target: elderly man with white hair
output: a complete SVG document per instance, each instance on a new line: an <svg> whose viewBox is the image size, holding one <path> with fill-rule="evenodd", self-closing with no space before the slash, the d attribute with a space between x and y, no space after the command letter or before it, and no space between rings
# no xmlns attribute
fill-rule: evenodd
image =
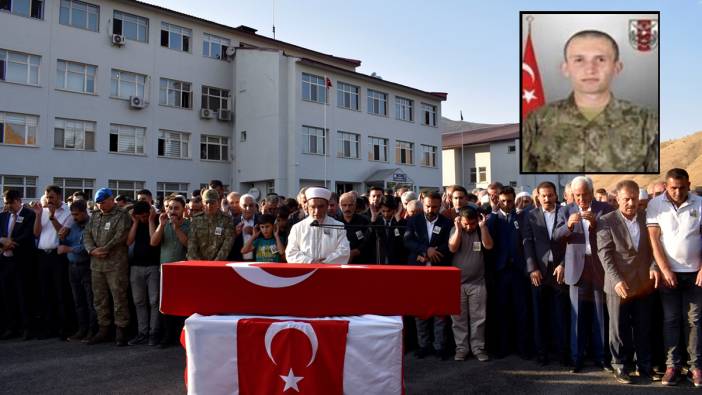
<svg viewBox="0 0 702 395"><path fill-rule="evenodd" d="M328 216L327 213L331 192L325 188L313 187L305 190L305 197L307 201L308 216L293 226L290 232L285 253L288 263L330 263L345 264L349 262L350 254L350 246L344 228L344 224Z"/></svg>
<svg viewBox="0 0 702 395"><path fill-rule="evenodd" d="M587 344L591 345L596 366L611 371L610 362L605 360L605 340L607 336L605 330L605 301L603 292L604 282L604 269L597 255L598 249L596 233L598 220L601 216L614 210L611 205L594 200L593 182L585 176L576 176L570 184L574 202L559 210L554 237L555 241L566 243L565 262L565 283L569 285L571 308L571 355L574 364L573 373L582 372L585 349Z"/></svg>

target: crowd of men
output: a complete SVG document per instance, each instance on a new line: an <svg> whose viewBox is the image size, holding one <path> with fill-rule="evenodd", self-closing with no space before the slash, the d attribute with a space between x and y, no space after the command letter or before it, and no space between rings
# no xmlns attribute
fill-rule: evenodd
<svg viewBox="0 0 702 395"><path fill-rule="evenodd" d="M567 186L561 202L555 184L542 181L531 194L497 183L470 192L456 184L443 191L418 194L403 187L392 191L372 186L366 195L350 191L339 196L323 188L303 188L295 199L271 194L258 201L251 194L225 193L222 183L214 179L208 187L187 197L173 194L156 203L148 190L139 191L135 203L104 187L91 196L76 192L63 203L61 187L47 186L41 201L24 205L18 191L6 190L0 221L0 338L51 338L92 344L114 341L119 346L145 344L164 347L176 343L184 318L164 316L159 311L160 264L185 260L209 260L306 263L397 264L428 266L455 266L461 270L461 312L451 317L406 317L406 344L420 359L432 355L461 362L472 355L481 362L515 353L544 365L554 359L575 373L581 372L587 359L622 383L632 383L633 377L675 386L686 375L696 387L702 386L702 352L700 310L702 306L701 233L702 198L690 191L689 175L682 169L670 169L663 180L643 188L631 180L620 181L614 190L595 189L589 177L577 176ZM325 227L339 227L338 231L315 234Z"/></svg>

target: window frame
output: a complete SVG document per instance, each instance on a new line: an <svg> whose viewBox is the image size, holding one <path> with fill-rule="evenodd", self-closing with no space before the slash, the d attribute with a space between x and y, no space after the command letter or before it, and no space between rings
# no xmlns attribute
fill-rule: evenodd
<svg viewBox="0 0 702 395"><path fill-rule="evenodd" d="M159 129L159 134L157 140L158 147L157 148L157 157L161 158L191 160L190 139L191 133L187 132L163 129ZM181 155L180 156L166 155L166 149L168 143L179 143ZM171 138L172 134L176 134L180 137L177 139ZM162 141L163 141L163 154L160 154Z"/></svg>
<svg viewBox="0 0 702 395"><path fill-rule="evenodd" d="M192 29L178 25L163 21L161 21L160 38L160 46L166 48L187 53L192 53L193 34ZM180 48L171 47L171 34L181 35L180 36L181 43ZM167 44L164 46L164 32L167 33L166 38ZM184 49L186 41L186 36L188 49Z"/></svg>
<svg viewBox="0 0 702 395"><path fill-rule="evenodd" d="M422 124L428 126L437 127L437 107L438 106L426 103L421 103L422 107L423 116L422 117Z"/></svg>
<svg viewBox="0 0 702 395"><path fill-rule="evenodd" d="M301 83L301 87L302 99L303 101L321 104L328 104L328 95L325 77L310 73L302 72ZM309 97L305 97L305 87L308 86ZM317 98L312 98L316 94ZM322 93L320 97L320 89ZM308 77L307 80L304 78Z"/></svg>
<svg viewBox="0 0 702 395"><path fill-rule="evenodd" d="M115 196L123 194L124 191L129 191L131 194L130 198L136 201L137 197L137 192L145 188L146 182L138 180L122 180L108 179L108 187L114 192ZM127 185L120 186L120 183L131 183L132 187L128 189Z"/></svg>
<svg viewBox="0 0 702 395"><path fill-rule="evenodd" d="M368 136L369 142L369 161L389 163L389 139L387 138L372 136ZM375 155L375 146L376 146L375 142L380 142L384 144L376 144L380 147L378 152L382 154L386 159L374 159Z"/></svg>
<svg viewBox="0 0 702 395"><path fill-rule="evenodd" d="M346 131L338 130L337 133L338 138L337 139L337 157L345 159L360 159L361 155L361 145L360 147L361 136L360 134ZM344 143L348 141L349 143L349 155L347 156L344 151L345 149ZM354 151L352 148L355 143L356 156L354 156L350 153ZM354 140L348 138L356 138Z"/></svg>
<svg viewBox="0 0 702 395"><path fill-rule="evenodd" d="M303 154L324 156L327 155L328 149L327 145L328 143L328 129L305 125L302 125L302 131L303 141L302 152ZM315 144L314 144L317 149L312 153L311 147L312 137L316 138L315 139ZM319 152L320 142L319 143L320 138L321 140L322 153ZM320 137L316 132L322 131L322 135ZM316 133L314 135L310 132L314 131Z"/></svg>
<svg viewBox="0 0 702 395"><path fill-rule="evenodd" d="M40 20L44 20L46 0L27 0L28 10L28 14L26 15L17 12L13 4L16 4L17 0L11 0L9 3L9 8L0 8L0 12L6 12L13 15L28 18ZM33 6L34 3L39 3L40 5L39 11L40 15L39 17L31 15L35 9Z"/></svg>
<svg viewBox="0 0 702 395"><path fill-rule="evenodd" d="M200 140L200 158L202 161L229 162L229 150L230 146L229 137L225 136L213 135L202 134ZM213 159L209 158L209 146L211 145L219 147L220 159ZM208 153L207 157L203 158L203 144L206 147L204 153ZM211 138L215 138L220 141L214 142L209 141L210 137ZM222 159L225 154L226 158Z"/></svg>
<svg viewBox="0 0 702 395"><path fill-rule="evenodd" d="M113 10L112 29L113 34L118 34L124 36L127 40L149 44L149 18L148 18L122 11L116 10ZM133 21L128 21L128 23L132 23L136 25L136 31L137 35L136 38L130 38L128 34L125 31L125 18L128 19L133 19ZM144 40L139 40L139 27L140 25L144 26ZM117 19L120 21L120 32L115 32Z"/></svg>
<svg viewBox="0 0 702 395"><path fill-rule="evenodd" d="M68 26L81 29L98 33L100 30L100 6L91 3L85 2L78 0L60 0L59 11L59 24L64 26ZM72 24L73 18L73 9L75 5L86 5L86 26L80 26ZM65 9L63 5L64 3L68 3L69 7L67 8L68 16L68 20L66 24L61 22L61 14L63 9ZM90 29L90 15L95 14L96 24L96 29L94 30ZM91 13L91 9L92 8L97 12Z"/></svg>
<svg viewBox="0 0 702 395"><path fill-rule="evenodd" d="M208 33L203 33L203 48L202 55L207 58L214 59L222 61L227 61L226 51L231 45L231 39L223 37ZM218 56L212 56L212 45L219 45L220 55Z"/></svg>
<svg viewBox="0 0 702 395"><path fill-rule="evenodd" d="M146 128L138 126L111 123L109 135L110 135L109 153L114 154L132 155L141 156L146 156ZM129 132L129 131L133 132L133 136L125 136L125 138L133 138L134 148L133 152L124 151L120 151L120 141L124 134L123 132ZM113 135L117 135L116 150L112 151L112 143ZM139 152L139 143L141 139L141 152ZM141 136L136 135L139 131L143 132Z"/></svg>
<svg viewBox="0 0 702 395"><path fill-rule="evenodd" d="M355 85L347 83L341 81L337 81L337 107L340 108L356 111L360 111L360 86ZM355 109L352 105L354 95L356 100L356 104ZM348 97L348 107L346 104L347 95ZM355 92L352 90L355 89Z"/></svg>
<svg viewBox="0 0 702 395"><path fill-rule="evenodd" d="M401 140L396 140L396 156L395 160L396 164L407 165L414 165L415 160L414 149L414 143L412 142ZM402 159L403 152L405 152L405 159L407 156L407 151L409 154L409 162L403 162ZM402 147L407 143L408 147Z"/></svg>
<svg viewBox="0 0 702 395"><path fill-rule="evenodd" d="M367 112L373 115L385 117L388 117L388 95L387 93L369 88L367 88ZM379 112L374 112L376 101L378 104L378 108ZM383 112L380 111L382 105Z"/></svg>
<svg viewBox="0 0 702 395"><path fill-rule="evenodd" d="M61 59L57 59L56 72L57 80L59 79L59 71L60 63L64 63L63 78L63 86L58 86L58 80L56 82L57 88L55 89L69 92L93 95L97 95L97 74L98 66L89 64ZM70 65L79 66L83 66L83 90L81 91L70 89L68 86L68 79L69 73L77 74L77 73L70 71ZM91 67L93 68L94 72L92 76L93 80L93 92L87 91L89 73L88 72Z"/></svg>
<svg viewBox="0 0 702 395"><path fill-rule="evenodd" d="M77 151L95 151L97 128L97 123L94 121L90 121L57 117L54 119L53 149ZM83 147L81 148L75 147L75 143L73 148L66 146L66 136L67 122L71 122L75 124L81 123L82 129L72 128L75 136L75 130L82 132L82 137ZM56 145L57 139L57 131L58 129L62 130L63 135L61 147ZM88 138L88 133L92 133L92 147L88 148L87 146ZM63 127L59 127L59 122L63 122ZM92 130L86 127L92 124ZM74 136L74 142L76 140Z"/></svg>
<svg viewBox="0 0 702 395"><path fill-rule="evenodd" d="M146 101L148 83L149 79L148 75L113 68L111 69L110 88L110 97L115 99L128 100L131 96L140 97ZM125 74L134 76L134 82L135 91L125 97L121 95L121 87L123 80L123 75ZM112 91L112 85L114 81L116 81L117 92L116 93ZM139 88L140 84L143 88L143 95L139 96ZM139 82L139 77L143 77L143 82ZM131 81L126 81L123 83L131 83ZM115 78L115 73L117 73L117 77Z"/></svg>
<svg viewBox="0 0 702 395"><path fill-rule="evenodd" d="M0 174L0 190L4 191L12 189L20 189L20 194L22 199L34 199L38 198L37 192L37 184L38 176L17 175L5 174ZM6 178L22 178L22 184L12 183L8 183ZM34 193L33 196L28 196L28 192L33 189Z"/></svg>
<svg viewBox="0 0 702 395"><path fill-rule="evenodd" d="M438 167L437 164L437 156L438 148L439 147L425 144L420 144L420 150L422 156L420 160L420 165L426 167L434 168ZM425 157L427 153L430 160L425 162Z"/></svg>
<svg viewBox="0 0 702 395"><path fill-rule="evenodd" d="M404 121L409 122L414 122L414 115L413 117L414 109L414 100L407 98L399 96L395 96L395 119Z"/></svg>
<svg viewBox="0 0 702 395"><path fill-rule="evenodd" d="M37 141L39 129L39 123L40 119L39 115L17 113L0 111L0 146L34 147L39 147ZM7 140L6 129L8 125L7 119L8 115L16 118L23 117L23 143L19 144L15 143L8 143ZM33 136L30 132L30 128L34 127ZM34 120L33 125L32 122L28 122L29 118ZM30 143L32 136L33 138L33 143ZM18 124L10 124L13 125L20 125Z"/></svg>
<svg viewBox="0 0 702 395"><path fill-rule="evenodd" d="M163 204L165 200L165 197L169 196L173 194L181 195L186 197L189 196L189 188L190 184L185 182L177 182L161 181L157 181L156 194L157 199ZM168 188L168 186L172 186L178 183L178 188ZM183 185L185 187L183 190Z"/></svg>
<svg viewBox="0 0 702 395"><path fill-rule="evenodd" d="M193 94L192 89L192 82L178 80L162 77L159 82L159 105L175 108L186 109L192 109ZM170 103L171 92L175 93L176 102ZM188 102L187 107L182 105L186 97ZM188 86L188 90L183 89L186 83ZM180 95L180 105L176 104ZM180 88L176 87L176 84L179 84ZM162 100L165 99L165 104ZM163 85L165 81L166 86Z"/></svg>
<svg viewBox="0 0 702 395"><path fill-rule="evenodd" d="M39 87L41 86L41 74L40 70L42 56L0 48L0 81L10 83ZM11 63L25 66L26 77L24 81L14 80L8 80L8 68ZM26 57L24 63L16 60L10 60L11 55L18 56L22 56ZM33 74L36 76L36 83L31 83ZM36 64L32 62L36 60Z"/></svg>
<svg viewBox="0 0 702 395"><path fill-rule="evenodd" d="M94 190L95 192L96 179L85 178L63 177L53 177L53 184L60 186L62 191L62 195L61 199L64 200L74 192L77 191L81 191L85 192L89 196L93 196ZM81 185L80 190L75 184L76 181L79 181ZM73 191L69 194L68 191Z"/></svg>
<svg viewBox="0 0 702 395"><path fill-rule="evenodd" d="M230 105L231 97L231 92L229 89L219 88L205 85L201 85L201 109L208 109L217 112L221 109L228 110ZM219 99L219 105L220 105L218 109L209 108L210 100L213 99ZM210 94L212 89L219 90L220 94L219 96ZM226 106L222 106L222 101L226 101ZM223 95L226 91L226 97ZM207 88L207 93L204 92Z"/></svg>

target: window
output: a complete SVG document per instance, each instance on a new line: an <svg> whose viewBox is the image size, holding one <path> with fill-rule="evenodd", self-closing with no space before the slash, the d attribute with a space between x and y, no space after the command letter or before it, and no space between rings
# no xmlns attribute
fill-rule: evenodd
<svg viewBox="0 0 702 395"><path fill-rule="evenodd" d="M422 104L423 117L422 124L435 127L437 126L436 117L436 106L423 103Z"/></svg>
<svg viewBox="0 0 702 395"><path fill-rule="evenodd" d="M413 100L408 99L400 97L395 97L395 107L396 119L400 120L409 121L409 122L413 121Z"/></svg>
<svg viewBox="0 0 702 395"><path fill-rule="evenodd" d="M61 0L59 20L60 24L84 29L96 32L99 30L99 7L95 5L76 0Z"/></svg>
<svg viewBox="0 0 702 395"><path fill-rule="evenodd" d="M321 128L303 126L303 153L310 154L326 155L326 131Z"/></svg>
<svg viewBox="0 0 702 395"><path fill-rule="evenodd" d="M203 56L215 59L226 60L226 50L231 44L230 40L228 39L205 33L203 43Z"/></svg>
<svg viewBox="0 0 702 395"><path fill-rule="evenodd" d="M148 19L138 16L118 11L115 10L113 16L113 34L124 35L127 39L141 42L148 43L148 33L149 23Z"/></svg>
<svg viewBox="0 0 702 395"><path fill-rule="evenodd" d="M108 180L108 186L113 192L115 196L120 195L124 195L133 200L136 200L138 191L144 189L145 185L144 181L113 180L112 180Z"/></svg>
<svg viewBox="0 0 702 395"><path fill-rule="evenodd" d="M158 140L158 156L171 158L186 159L190 158L189 141L190 135L189 133L164 130L160 130Z"/></svg>
<svg viewBox="0 0 702 395"><path fill-rule="evenodd" d="M475 167L471 167L470 170L470 182L472 183L476 183L477 181L477 170Z"/></svg>
<svg viewBox="0 0 702 395"><path fill-rule="evenodd" d="M516 151L516 146L514 145L509 145L508 148L508 153L515 153Z"/></svg>
<svg viewBox="0 0 702 395"><path fill-rule="evenodd" d="M95 140L96 122L56 118L54 132L54 148L78 150L94 150L95 144Z"/></svg>
<svg viewBox="0 0 702 395"><path fill-rule="evenodd" d="M359 149L359 145L360 135L358 134L338 131L338 141L339 145L338 147L337 156L343 158L358 159L360 156Z"/></svg>
<svg viewBox="0 0 702 395"><path fill-rule="evenodd" d="M118 153L135 154L144 155L145 128L124 125L110 124L110 152Z"/></svg>
<svg viewBox="0 0 702 395"><path fill-rule="evenodd" d="M113 69L111 73L111 96L117 98L128 99L132 96L143 98L145 97L145 88L147 76L145 75L134 73Z"/></svg>
<svg viewBox="0 0 702 395"><path fill-rule="evenodd" d="M38 117L36 116L12 113L6 113L0 112L0 144L17 145L28 145L32 146L36 145L36 141L38 121Z"/></svg>
<svg viewBox="0 0 702 395"><path fill-rule="evenodd" d="M337 107L344 108L354 110L359 110L359 87L357 86L341 82L337 82Z"/></svg>
<svg viewBox="0 0 702 395"><path fill-rule="evenodd" d="M204 160L227 161L229 160L228 155L228 138L226 137L207 135L201 135L200 158Z"/></svg>
<svg viewBox="0 0 702 395"><path fill-rule="evenodd" d="M167 23L163 22L161 24L161 46L185 52L190 52L190 43L192 36L192 30L190 29Z"/></svg>
<svg viewBox="0 0 702 395"><path fill-rule="evenodd" d="M368 113L385 116L387 115L387 94L374 90L368 89Z"/></svg>
<svg viewBox="0 0 702 395"><path fill-rule="evenodd" d="M56 84L58 89L63 89L76 92L94 94L95 92L95 82L97 66L62 60L57 60L57 80Z"/></svg>
<svg viewBox="0 0 702 395"><path fill-rule="evenodd" d="M303 73L302 76L302 94L303 100L316 102L321 103L327 103L327 95L326 86L324 78L319 76Z"/></svg>
<svg viewBox="0 0 702 395"><path fill-rule="evenodd" d="M515 188L513 187L517 187L517 182L515 181L510 181L509 184L509 186Z"/></svg>
<svg viewBox="0 0 702 395"><path fill-rule="evenodd" d="M161 78L160 81L160 88L159 103L162 105L174 107L179 107L189 109L191 108L191 95L192 97L191 83L187 82Z"/></svg>
<svg viewBox="0 0 702 395"><path fill-rule="evenodd" d="M478 176L479 182L486 182L487 180L487 176L486 167L479 167L478 170Z"/></svg>
<svg viewBox="0 0 702 395"><path fill-rule="evenodd" d="M215 111L222 109L228 109L228 101L230 97L230 91L225 89L216 88L204 86L202 88L201 108L209 109Z"/></svg>
<svg viewBox="0 0 702 395"><path fill-rule="evenodd" d="M401 164L406 164L411 165L414 163L413 158L413 153L414 143L402 141L397 140L396 145L396 163Z"/></svg>
<svg viewBox="0 0 702 395"><path fill-rule="evenodd" d="M44 0L0 0L0 10L10 11L13 14L26 17L30 17L38 19L43 19L43 10Z"/></svg>
<svg viewBox="0 0 702 395"><path fill-rule="evenodd" d="M0 175L0 190L4 191L9 190L17 190L22 198L26 199L31 198L36 198L36 186L37 176L5 175Z"/></svg>
<svg viewBox="0 0 702 395"><path fill-rule="evenodd" d="M39 74L40 56L0 49L0 80L31 85L39 85Z"/></svg>
<svg viewBox="0 0 702 395"><path fill-rule="evenodd" d="M387 162L388 158L388 139L375 137L369 137L369 160L374 161L378 161Z"/></svg>
<svg viewBox="0 0 702 395"><path fill-rule="evenodd" d="M436 162L437 148L436 146L424 145L422 143L421 148L422 152L421 165L429 167L435 167L437 166Z"/></svg>
<svg viewBox="0 0 702 395"><path fill-rule="evenodd" d="M157 182L157 188L156 195L157 193L157 198L160 202L164 202L164 198L172 194L178 195L182 195L185 197L189 196L188 190L190 185L188 183L174 182Z"/></svg>
<svg viewBox="0 0 702 395"><path fill-rule="evenodd" d="M84 192L89 196L93 196L94 191L95 179L68 178L64 178L54 177L53 183L61 187L63 192L62 200L64 200L69 196L76 192L80 191Z"/></svg>

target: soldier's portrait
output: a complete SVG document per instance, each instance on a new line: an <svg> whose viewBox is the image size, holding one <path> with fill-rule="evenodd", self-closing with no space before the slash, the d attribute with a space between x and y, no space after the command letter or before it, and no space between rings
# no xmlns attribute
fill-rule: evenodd
<svg viewBox="0 0 702 395"><path fill-rule="evenodd" d="M520 91L521 110L520 119L520 172L525 173L659 173L659 14L612 13L604 14L526 13L522 12L522 41Z"/></svg>

